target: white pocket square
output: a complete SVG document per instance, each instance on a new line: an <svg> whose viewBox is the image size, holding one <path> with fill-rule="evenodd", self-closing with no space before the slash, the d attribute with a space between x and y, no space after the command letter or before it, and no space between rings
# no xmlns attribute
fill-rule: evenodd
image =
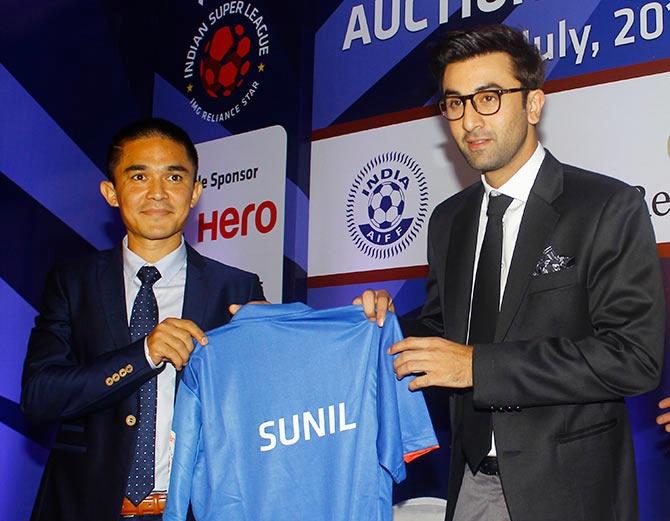
<svg viewBox="0 0 670 521"><path fill-rule="evenodd" d="M575 264L575 258L567 256L559 255L551 245L544 249L536 265L533 276L538 276L556 272L572 268Z"/></svg>

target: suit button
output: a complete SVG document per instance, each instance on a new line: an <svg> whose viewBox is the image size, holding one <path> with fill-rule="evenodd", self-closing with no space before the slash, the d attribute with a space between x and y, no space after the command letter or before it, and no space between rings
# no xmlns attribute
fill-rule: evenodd
<svg viewBox="0 0 670 521"><path fill-rule="evenodd" d="M105 384L108 386L112 386L114 382L112 378L113 377L107 377L105 380Z"/></svg>
<svg viewBox="0 0 670 521"><path fill-rule="evenodd" d="M511 412L513 409L513 407L509 406L507 406L506 409L506 411Z"/></svg>
<svg viewBox="0 0 670 521"><path fill-rule="evenodd" d="M126 425L130 427L134 426L135 425L137 421L135 416L131 414L130 414L126 416L125 421Z"/></svg>
<svg viewBox="0 0 670 521"><path fill-rule="evenodd" d="M491 405L490 407L490 411L495 412L497 410L495 406Z"/></svg>
<svg viewBox="0 0 670 521"><path fill-rule="evenodd" d="M118 373L121 378L125 377L127 374L127 372L125 368L121 368Z"/></svg>
<svg viewBox="0 0 670 521"><path fill-rule="evenodd" d="M125 368L127 373L131 373L133 371L133 367L132 364L128 364Z"/></svg>
<svg viewBox="0 0 670 521"><path fill-rule="evenodd" d="M120 380L120 376L118 372L117 374L116 372L112 375L112 379L114 382L118 382Z"/></svg>

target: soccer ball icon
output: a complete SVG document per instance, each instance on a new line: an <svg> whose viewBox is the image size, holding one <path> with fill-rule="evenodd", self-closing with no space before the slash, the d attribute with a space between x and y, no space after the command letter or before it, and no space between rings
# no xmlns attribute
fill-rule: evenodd
<svg viewBox="0 0 670 521"><path fill-rule="evenodd" d="M221 96L228 97L243 83L244 77L249 71L252 63L246 58L249 54L251 49L251 41L249 37L244 35L244 28L240 23L233 27L227 26L219 28L204 48L204 54L200 62L200 76L205 90L210 97L217 98Z"/></svg>
<svg viewBox="0 0 670 521"><path fill-rule="evenodd" d="M392 228L401 220L405 205L403 189L395 181L386 181L376 186L369 197L368 206L368 217L375 228L382 231Z"/></svg>

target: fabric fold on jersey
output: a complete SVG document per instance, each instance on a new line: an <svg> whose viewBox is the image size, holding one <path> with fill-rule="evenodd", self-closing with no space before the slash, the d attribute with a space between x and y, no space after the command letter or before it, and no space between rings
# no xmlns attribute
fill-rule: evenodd
<svg viewBox="0 0 670 521"><path fill-rule="evenodd" d="M197 521L277 521L303 519L331 521L356 519L391 521L392 482L405 479L405 462L438 446L422 394L408 391L408 379L397 381L387 349L403 337L395 315L389 315L382 329L365 318L359 305L318 311L300 303L276 305L244 305L228 324L207 333L209 345L196 347L184 372L178 392L173 423L175 446L165 521L184 521L190 504Z"/></svg>

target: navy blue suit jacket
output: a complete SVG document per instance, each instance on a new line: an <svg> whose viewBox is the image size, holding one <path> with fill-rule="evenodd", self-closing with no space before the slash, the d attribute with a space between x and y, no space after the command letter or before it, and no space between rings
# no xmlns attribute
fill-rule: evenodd
<svg viewBox="0 0 670 521"><path fill-rule="evenodd" d="M31 334L23 373L21 404L23 411L33 421L60 421L56 440L47 463L33 510L32 520L67 521L118 521L126 478L132 456L135 426L126 425L127 415L137 416L137 391L142 384L161 371L152 369L145 357L142 340L130 342L126 308L121 247L97 253L83 260L52 272L46 286L40 311ZM227 323L230 318L227 306L265 298L257 276L203 257L187 245L187 273L182 317L193 321L206 331Z"/></svg>

